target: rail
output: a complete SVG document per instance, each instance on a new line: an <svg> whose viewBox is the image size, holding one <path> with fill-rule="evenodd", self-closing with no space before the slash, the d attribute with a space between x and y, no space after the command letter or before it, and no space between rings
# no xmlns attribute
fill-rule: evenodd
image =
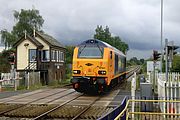
<svg viewBox="0 0 180 120"><path fill-rule="evenodd" d="M4 114L11 111L24 107L32 103L43 99L57 94L67 91L68 90L62 90L64 91L57 92L53 94L48 95L44 97L40 97L39 99L36 99L25 104L19 105L16 107L12 107L14 108L10 109L0 112L0 116L4 116L2 115ZM71 94L75 92L76 91L72 91L72 92L66 94L66 95L60 97L63 97L69 94ZM5 102L4 104L6 104Z"/></svg>
<svg viewBox="0 0 180 120"><path fill-rule="evenodd" d="M127 99L127 97L126 97L122 100L121 105L117 106L115 109L100 117L98 120L110 120L115 119L118 114L122 111L123 111L126 105ZM131 69L127 70L127 72L126 79L127 79L133 75L135 71L136 72L140 72L139 71L141 67L139 66L133 67L135 66L131 67ZM119 86L114 87L116 88L112 88L115 89L119 89ZM125 113L122 117L123 119L125 117ZM120 84L121 86L123 85L121 84Z"/></svg>
<svg viewBox="0 0 180 120"><path fill-rule="evenodd" d="M135 120L146 119L151 120L160 119L158 120L165 119L170 119L168 120L175 118L180 118L180 99L174 100L146 100L134 99L136 100L129 99L124 109L115 119L116 120L125 120L125 119L121 117L125 114L126 114L126 120ZM160 104L165 104L167 105L167 109L166 112L160 110L159 105ZM135 103L135 112L133 112L131 111L132 103ZM150 107L152 108L149 108Z"/></svg>
<svg viewBox="0 0 180 120"><path fill-rule="evenodd" d="M76 120L77 119L85 112L97 101L100 100L101 97L99 97L92 102L83 110L77 115L71 120Z"/></svg>
<svg viewBox="0 0 180 120"><path fill-rule="evenodd" d="M38 120L46 117L47 115L48 114L56 110L65 105L78 98L81 96L83 96L83 94L82 94L80 95L79 95L61 104L49 110L44 113L43 113L40 115L34 118L33 120Z"/></svg>

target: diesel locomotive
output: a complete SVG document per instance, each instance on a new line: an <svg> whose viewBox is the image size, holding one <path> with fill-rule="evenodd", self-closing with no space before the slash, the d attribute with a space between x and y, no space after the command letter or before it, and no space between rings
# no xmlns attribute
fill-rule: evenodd
<svg viewBox="0 0 180 120"><path fill-rule="evenodd" d="M117 84L125 78L126 74L126 56L120 51L114 47L113 47L107 43L104 42L96 39L90 39L83 42L76 47L75 47L73 56L72 71L72 77L71 81L73 85L73 87L76 91L84 93L90 93L107 91L115 85Z"/></svg>

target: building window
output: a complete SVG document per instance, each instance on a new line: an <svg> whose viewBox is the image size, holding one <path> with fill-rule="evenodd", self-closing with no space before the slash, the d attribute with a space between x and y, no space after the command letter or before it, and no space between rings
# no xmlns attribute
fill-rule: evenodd
<svg viewBox="0 0 180 120"><path fill-rule="evenodd" d="M45 61L43 62L49 61L50 57L49 56L49 51L47 50L43 50L41 53L41 61Z"/></svg>
<svg viewBox="0 0 180 120"><path fill-rule="evenodd" d="M61 59L61 51L58 52L59 56L58 60L60 63Z"/></svg>
<svg viewBox="0 0 180 120"><path fill-rule="evenodd" d="M57 58L57 54L55 50L54 52L54 60L55 62Z"/></svg>
<svg viewBox="0 0 180 120"><path fill-rule="evenodd" d="M60 61L59 60L59 53L58 55L59 51L56 51L56 62Z"/></svg>
<svg viewBox="0 0 180 120"><path fill-rule="evenodd" d="M52 53L51 57L52 61L53 61L56 62L54 61L59 62L64 62L64 53L60 51L54 50L50 53Z"/></svg>
<svg viewBox="0 0 180 120"><path fill-rule="evenodd" d="M63 62L64 62L64 53L62 52L60 52L60 61Z"/></svg>
<svg viewBox="0 0 180 120"><path fill-rule="evenodd" d="M36 61L37 56L36 55L36 49L29 49L29 61L32 62Z"/></svg>
<svg viewBox="0 0 180 120"><path fill-rule="evenodd" d="M52 61L55 61L55 51L53 49L52 51L51 54L52 52L51 57Z"/></svg>

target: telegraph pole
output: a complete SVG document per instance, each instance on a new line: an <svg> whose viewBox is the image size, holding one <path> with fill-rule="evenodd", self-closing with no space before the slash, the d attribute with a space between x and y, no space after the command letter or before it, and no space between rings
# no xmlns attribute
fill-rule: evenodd
<svg viewBox="0 0 180 120"><path fill-rule="evenodd" d="M168 39L165 39L165 45L166 57L166 70L165 68L166 76L166 81L168 81L168 70L169 66L168 61Z"/></svg>
<svg viewBox="0 0 180 120"><path fill-rule="evenodd" d="M161 0L161 63L160 72L162 73L163 59L163 0Z"/></svg>

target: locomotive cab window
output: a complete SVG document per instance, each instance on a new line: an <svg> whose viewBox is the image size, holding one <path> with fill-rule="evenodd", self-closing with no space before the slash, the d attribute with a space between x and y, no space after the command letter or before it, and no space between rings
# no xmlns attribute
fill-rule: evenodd
<svg viewBox="0 0 180 120"><path fill-rule="evenodd" d="M110 59L112 59L112 51L110 51Z"/></svg>
<svg viewBox="0 0 180 120"><path fill-rule="evenodd" d="M83 46L79 48L78 54L78 58L103 58L103 48L98 46Z"/></svg>

